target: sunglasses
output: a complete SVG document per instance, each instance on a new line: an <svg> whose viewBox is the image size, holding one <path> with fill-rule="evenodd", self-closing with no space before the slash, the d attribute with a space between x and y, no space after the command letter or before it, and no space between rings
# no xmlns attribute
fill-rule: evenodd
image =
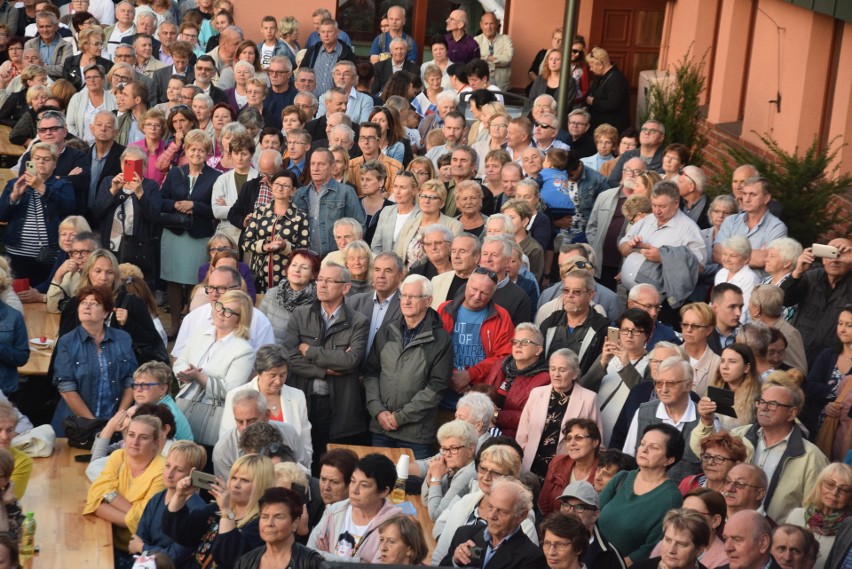
<svg viewBox="0 0 852 569"><path fill-rule="evenodd" d="M485 275L489 277L495 284L498 283L497 276L495 272L483 267L477 267L473 272L476 274Z"/></svg>

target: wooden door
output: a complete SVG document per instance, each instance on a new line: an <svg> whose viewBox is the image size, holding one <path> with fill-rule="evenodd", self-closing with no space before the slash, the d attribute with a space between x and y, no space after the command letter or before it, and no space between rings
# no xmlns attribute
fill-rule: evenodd
<svg viewBox="0 0 852 569"><path fill-rule="evenodd" d="M641 71L657 68L665 14L666 0L594 0L591 33L588 43L589 48L600 47L607 51L611 60L626 76L630 85L630 110L632 119L635 123L636 103L639 75Z"/></svg>

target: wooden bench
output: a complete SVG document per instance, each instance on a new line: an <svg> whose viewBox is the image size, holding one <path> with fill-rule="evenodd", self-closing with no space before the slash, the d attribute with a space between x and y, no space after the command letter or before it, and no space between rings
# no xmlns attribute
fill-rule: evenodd
<svg viewBox="0 0 852 569"><path fill-rule="evenodd" d="M48 347L39 347L29 342L30 356L28 361L25 365L18 368L19 373L26 376L39 375L47 375L49 364L57 338L60 319L60 314L47 313L45 303L25 303L24 308L24 317L29 339L46 337L54 342Z"/></svg>

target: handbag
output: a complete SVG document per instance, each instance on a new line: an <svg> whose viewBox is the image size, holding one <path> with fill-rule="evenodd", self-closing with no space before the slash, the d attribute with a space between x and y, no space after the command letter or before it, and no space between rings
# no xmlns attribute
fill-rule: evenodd
<svg viewBox="0 0 852 569"><path fill-rule="evenodd" d="M189 399L178 395L177 403L189 423L195 442L203 445L214 446L219 438L219 430L224 410L224 398L220 399L213 397L211 401L205 401L206 390L201 389Z"/></svg>
<svg viewBox="0 0 852 569"><path fill-rule="evenodd" d="M192 215L178 212L161 212L159 216L159 222L163 227L168 229L187 230L191 229L193 221Z"/></svg>
<svg viewBox="0 0 852 569"><path fill-rule="evenodd" d="M837 431L840 424L840 417L827 417L826 415L814 441L815 445L830 459L834 453L834 444ZM843 402L849 395L852 388L852 381L846 381L843 385L843 387L835 401Z"/></svg>
<svg viewBox="0 0 852 569"><path fill-rule="evenodd" d="M109 420L106 418L99 418L89 419L80 417L75 415L71 415L63 420L62 425L70 447L91 450L95 439L100 431L101 431Z"/></svg>

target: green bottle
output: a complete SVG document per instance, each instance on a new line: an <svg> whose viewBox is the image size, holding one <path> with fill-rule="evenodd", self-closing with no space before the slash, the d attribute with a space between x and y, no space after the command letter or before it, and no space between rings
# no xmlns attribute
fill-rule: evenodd
<svg viewBox="0 0 852 569"><path fill-rule="evenodd" d="M32 557L35 552L35 537L37 525L33 512L28 512L21 526L21 538L19 552L22 557Z"/></svg>

